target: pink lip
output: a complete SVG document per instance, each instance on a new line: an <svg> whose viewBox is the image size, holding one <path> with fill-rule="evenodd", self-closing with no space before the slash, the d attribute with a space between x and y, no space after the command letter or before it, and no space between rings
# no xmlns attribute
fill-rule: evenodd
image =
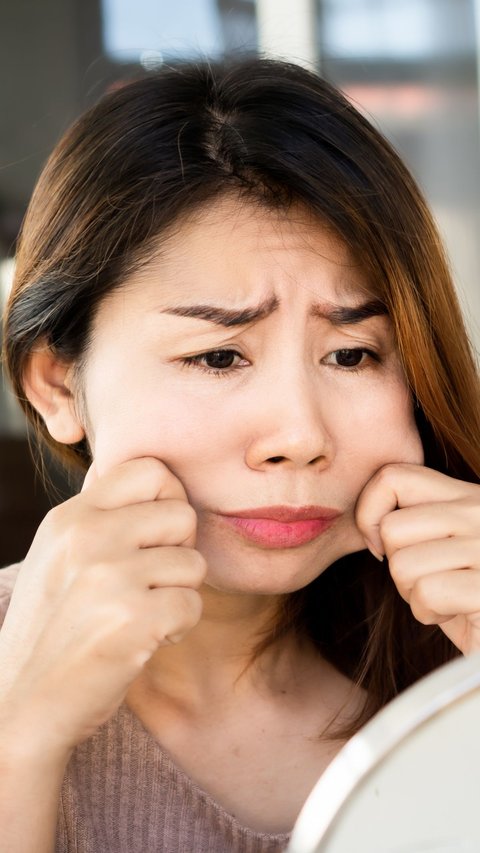
<svg viewBox="0 0 480 853"><path fill-rule="evenodd" d="M265 547L274 548L297 547L315 539L331 526L340 513L334 509L310 505L302 507L277 506L238 511L233 514L221 514L226 522L234 527L246 537Z"/></svg>

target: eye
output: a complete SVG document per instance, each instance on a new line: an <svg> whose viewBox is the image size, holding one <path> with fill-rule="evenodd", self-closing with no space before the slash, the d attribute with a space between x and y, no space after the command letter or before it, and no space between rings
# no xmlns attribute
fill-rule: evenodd
<svg viewBox="0 0 480 853"><path fill-rule="evenodd" d="M346 370L350 369L352 372L356 369L362 369L370 364L372 360L378 363L381 360L377 353L365 348L342 348L331 353L324 359L324 363L332 365Z"/></svg>
<svg viewBox="0 0 480 853"><path fill-rule="evenodd" d="M248 365L247 361L236 351L232 349L218 349L181 359L181 363L186 366L195 368L209 375L226 377ZM367 348L358 348L343 348L332 352L323 359L323 363L350 372L357 372L371 366L372 362L381 362L380 356ZM235 363L235 359L240 359L242 363Z"/></svg>
<svg viewBox="0 0 480 853"><path fill-rule="evenodd" d="M184 365L194 367L211 375L221 375L226 376L237 370L242 368L243 365L238 364L234 364L235 357L242 358L239 353L231 349L219 349L184 358L181 360Z"/></svg>

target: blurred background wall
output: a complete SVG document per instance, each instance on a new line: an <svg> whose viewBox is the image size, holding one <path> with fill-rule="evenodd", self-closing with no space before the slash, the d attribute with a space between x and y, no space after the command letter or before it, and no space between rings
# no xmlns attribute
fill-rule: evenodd
<svg viewBox="0 0 480 853"><path fill-rule="evenodd" d="M63 131L88 106L95 102L107 89L143 68L155 68L171 58L265 53L286 57L316 69L344 90L348 97L386 134L409 165L430 201L446 243L473 344L480 351L479 221L480 215L479 80L480 0L250 0L100 0L2 0L0 16L0 303L5 302L13 270L16 238L34 183L48 154ZM56 497L48 497L30 459L26 424L4 381L0 387L0 567L23 557L43 516ZM53 467L50 472L62 496L67 496L71 487Z"/></svg>

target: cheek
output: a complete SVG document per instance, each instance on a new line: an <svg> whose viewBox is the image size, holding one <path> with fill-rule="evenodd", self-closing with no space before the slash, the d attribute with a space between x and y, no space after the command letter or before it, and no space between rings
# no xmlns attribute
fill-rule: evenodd
<svg viewBox="0 0 480 853"><path fill-rule="evenodd" d="M126 397L122 394L97 396L91 395L88 408L91 427L88 437L98 473L102 474L112 467L130 459L148 456L160 459L175 473L180 476L203 469L208 464L209 452L215 455L215 443L211 439L211 414L206 406L204 411L197 405L194 410L186 397L179 398L163 387L162 394L152 393L144 388L143 393L138 387Z"/></svg>
<svg viewBox="0 0 480 853"><path fill-rule="evenodd" d="M423 447L415 419L413 402L409 393L403 384L394 387L390 404L383 410L383 423L379 423L380 431L384 431L384 451L394 457L385 462L402 462L414 464L424 464L424 452Z"/></svg>
<svg viewBox="0 0 480 853"><path fill-rule="evenodd" d="M372 475L377 469L386 464L396 462L424 464L424 451L415 420L413 405L409 394L404 385L398 381L373 390L361 400L352 400L349 412L344 415L342 445L352 470L359 473L362 480Z"/></svg>
<svg viewBox="0 0 480 853"><path fill-rule="evenodd" d="M391 447L395 458L387 461L401 462L421 465L424 464L424 450L414 417L412 410L410 417L406 417L392 436Z"/></svg>

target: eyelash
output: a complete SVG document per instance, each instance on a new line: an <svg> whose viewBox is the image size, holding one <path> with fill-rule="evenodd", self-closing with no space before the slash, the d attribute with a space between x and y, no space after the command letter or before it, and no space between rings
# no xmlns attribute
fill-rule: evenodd
<svg viewBox="0 0 480 853"><path fill-rule="evenodd" d="M227 377L239 370L244 368L240 365L236 365L222 369L210 367L200 364L201 360L214 354L218 355L222 355L226 353L241 357L239 353L232 349L218 349L181 359L182 364L188 367L194 367L202 372L212 376L218 376ZM343 348L333 351L328 355L334 355L341 352L345 353L360 352L368 356L367 363L362 362L358 365L352 366L332 365L340 370L351 373L359 373L368 367L368 361L371 360L379 364L382 360L379 354L369 349L362 347L354 347L352 348Z"/></svg>

